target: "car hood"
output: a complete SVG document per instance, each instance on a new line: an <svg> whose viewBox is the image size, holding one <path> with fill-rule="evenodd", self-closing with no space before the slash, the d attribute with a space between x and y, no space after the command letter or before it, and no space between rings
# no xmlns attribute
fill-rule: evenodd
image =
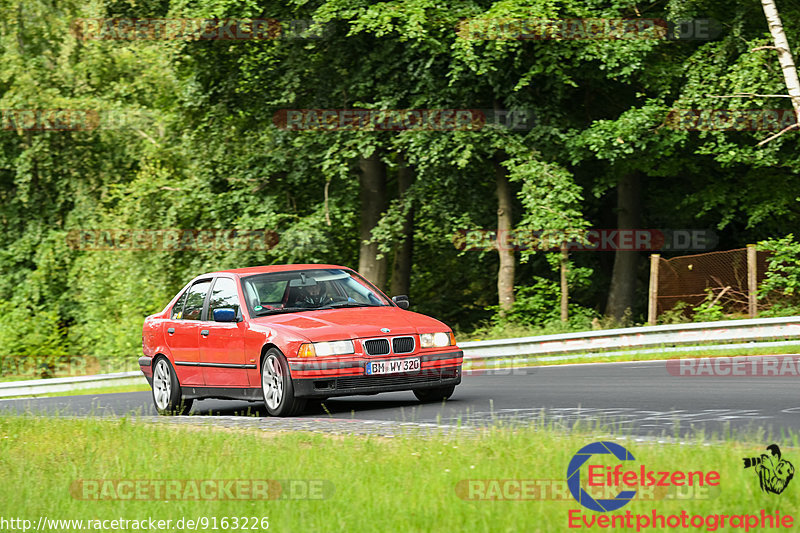
<svg viewBox="0 0 800 533"><path fill-rule="evenodd" d="M294 313L280 314L256 318L253 322L307 338L314 342L340 339L391 336L441 331L450 331L448 327L441 322L428 316L393 307L373 307L302 311ZM388 328L390 332L382 332L381 328Z"/></svg>

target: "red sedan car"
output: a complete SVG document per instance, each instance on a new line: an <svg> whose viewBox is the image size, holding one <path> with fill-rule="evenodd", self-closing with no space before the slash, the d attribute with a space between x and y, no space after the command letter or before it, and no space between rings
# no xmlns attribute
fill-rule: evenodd
<svg viewBox="0 0 800 533"><path fill-rule="evenodd" d="M160 313L146 317L143 328L143 354L138 362L153 391L154 404L160 414L186 414L195 399L214 398L263 401L270 416L292 416L302 411L308 399L325 399L336 396L412 390L420 401L439 401L449 398L461 380L462 351L458 349L452 331L440 321L408 310L408 299L402 295L391 299L350 268L332 265L280 265L229 270L200 275L184 287Z"/></svg>

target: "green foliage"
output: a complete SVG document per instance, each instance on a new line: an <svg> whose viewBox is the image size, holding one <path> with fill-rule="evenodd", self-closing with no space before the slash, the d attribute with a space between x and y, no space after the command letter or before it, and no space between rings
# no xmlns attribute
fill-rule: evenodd
<svg viewBox="0 0 800 533"><path fill-rule="evenodd" d="M565 325L560 319L560 301L561 291L558 283L542 277L536 277L531 285L516 287L515 292L516 298L513 308L503 317L499 313L494 316L492 329L501 329L517 326L532 328L542 328L551 332L582 330L592 329L592 321L599 315L593 310L570 302L568 309L569 320Z"/></svg>
<svg viewBox="0 0 800 533"><path fill-rule="evenodd" d="M531 156L514 158L509 162L510 180L522 182L522 187L518 195L525 213L517 229L541 232L542 240L547 243L545 250L566 242L582 242L583 231L589 226L581 210L583 199L580 186L575 182L570 172L556 164L545 162L538 158L538 153ZM536 251L535 247L522 252L523 261Z"/></svg>
<svg viewBox="0 0 800 533"><path fill-rule="evenodd" d="M30 377L50 377L53 367L58 360L67 354L67 347L63 337L63 329L59 323L57 310L40 307L32 307L21 301L0 301L0 307L4 310L3 319L0 323L0 375L12 373L20 375L33 373Z"/></svg>
<svg viewBox="0 0 800 533"><path fill-rule="evenodd" d="M685 302L680 301L670 310L663 312L658 318L658 324L679 324L691 322L704 322L724 320L734 318L726 313L723 303L717 297L710 288L706 292L706 296L701 303L693 307Z"/></svg>
<svg viewBox="0 0 800 533"><path fill-rule="evenodd" d="M784 237L762 241L758 243L758 249L769 253L767 261L768 267L763 280L759 287L759 299L768 306L767 310L761 314L791 315L800 313L800 244L795 239L792 233Z"/></svg>
<svg viewBox="0 0 800 533"><path fill-rule="evenodd" d="M711 289L708 288L706 297L702 303L692 308L693 318L693 322L705 322L723 320L725 316L723 305L719 301Z"/></svg>
<svg viewBox="0 0 800 533"><path fill-rule="evenodd" d="M662 313L658 317L658 323L666 325L671 324L679 324L691 322L691 318L687 314L688 303L681 301L677 302L673 308Z"/></svg>
<svg viewBox="0 0 800 533"><path fill-rule="evenodd" d="M618 176L635 171L642 176L642 227L671 228L716 227L725 248L771 238L800 223L795 180L800 168L796 134L786 134L763 147L754 146L767 132L678 131L666 121L670 109L705 108L761 109L782 105L766 98L721 99L708 97L736 92L779 94L785 91L774 52L749 50L770 43L758 3L705 1L634 6L630 3L568 0L433 3L428 0L298 2L146 0L89 1L4 0L0 28L0 109L90 109L101 115L100 128L75 132L0 130L0 298L13 310L0 317L3 355L21 357L65 354L136 359L143 317L158 311L190 278L206 270L286 262L326 262L357 266L360 208L357 158L377 153L388 165L389 208L371 236L390 261L398 245L405 215L414 212L414 264L410 293L415 310L434 315L465 331L492 320L496 298L497 254L456 250L452 239L458 230L495 227L494 160L503 160L513 184L515 230L561 233L611 225ZM462 38L455 29L465 18L640 18L712 17L724 22L721 35L712 41L617 40L487 40ZM490 125L478 131L294 132L277 129L272 118L279 109L362 107L372 109L454 108L528 110L537 118L530 131L514 131ZM74 18L101 17L244 17L312 20L327 25L324 38L256 41L81 41L69 29ZM277 231L280 242L271 250L87 251L69 246L70 230L123 229L232 229ZM551 280L557 256L525 249L517 272L518 304L501 327L559 327L559 287ZM600 253L578 252L570 254L570 328L585 328L604 303L612 260ZM797 305L797 249L775 240L776 260L762 289L762 302L785 310ZM414 171L415 181L404 198L397 197L396 176L400 155ZM790 43L800 43L798 7L780 6ZM700 316L719 316L713 305L699 310Z"/></svg>
<svg viewBox="0 0 800 533"><path fill-rule="evenodd" d="M513 309L507 313L506 320L526 325L543 325L559 319L560 315L559 299L560 291L557 283L543 278L536 278L531 286L517 287L515 291L516 298Z"/></svg>

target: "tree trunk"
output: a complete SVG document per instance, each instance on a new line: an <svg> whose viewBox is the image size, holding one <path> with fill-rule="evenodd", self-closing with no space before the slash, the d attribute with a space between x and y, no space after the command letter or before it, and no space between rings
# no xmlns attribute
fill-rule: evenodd
<svg viewBox="0 0 800 533"><path fill-rule="evenodd" d="M391 295L409 295L413 248L413 230L414 209L412 205L407 213L402 228L402 237L398 247L395 252L391 277ZM400 199L405 199L405 195L411 184L414 176L413 170L406 165L402 155L398 171L398 191Z"/></svg>
<svg viewBox="0 0 800 533"><path fill-rule="evenodd" d="M560 267L561 305L560 310L560 318L563 324L564 323L568 322L569 315L568 308L569 297L567 276L569 263L569 255L566 242L561 244Z"/></svg>
<svg viewBox="0 0 800 533"><path fill-rule="evenodd" d="M619 321L624 318L626 311L633 308L635 295L638 258L639 252L632 250L621 250L617 249L615 253L612 276L606 308L605 315ZM640 218L640 180L637 173L633 172L620 177L617 187L617 230L637 229Z"/></svg>
<svg viewBox="0 0 800 533"><path fill-rule="evenodd" d="M360 171L360 199L361 205L360 228L359 266L358 271L367 279L381 289L385 288L386 278L386 258L377 259L379 251L377 243L364 244L371 239L371 231L377 224L386 208L386 168L376 152L368 158L361 158L359 162Z"/></svg>
<svg viewBox="0 0 800 533"><path fill-rule="evenodd" d="M509 235L513 224L512 213L512 195L506 169L501 164L501 158L495 158L496 191L498 200L497 219L497 249L499 256L499 268L497 281L500 315L504 317L513 306L515 299L514 293L515 259L513 247L513 242L509 242Z"/></svg>
<svg viewBox="0 0 800 533"><path fill-rule="evenodd" d="M800 122L800 83L787 38L776 6L774 0L761 0L762 5L768 25L774 41L774 45L777 49L779 62L782 70L786 86L796 115L796 119Z"/></svg>

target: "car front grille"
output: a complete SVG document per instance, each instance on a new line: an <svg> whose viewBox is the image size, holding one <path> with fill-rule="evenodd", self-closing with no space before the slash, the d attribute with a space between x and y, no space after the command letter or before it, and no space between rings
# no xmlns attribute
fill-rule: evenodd
<svg viewBox="0 0 800 533"><path fill-rule="evenodd" d="M392 340L393 353L398 354L410 353L414 351L415 346L414 337L397 337Z"/></svg>
<svg viewBox="0 0 800 533"><path fill-rule="evenodd" d="M389 354L389 341L386 339L370 339L363 342L364 349L367 354L372 356L377 355L385 355Z"/></svg>

